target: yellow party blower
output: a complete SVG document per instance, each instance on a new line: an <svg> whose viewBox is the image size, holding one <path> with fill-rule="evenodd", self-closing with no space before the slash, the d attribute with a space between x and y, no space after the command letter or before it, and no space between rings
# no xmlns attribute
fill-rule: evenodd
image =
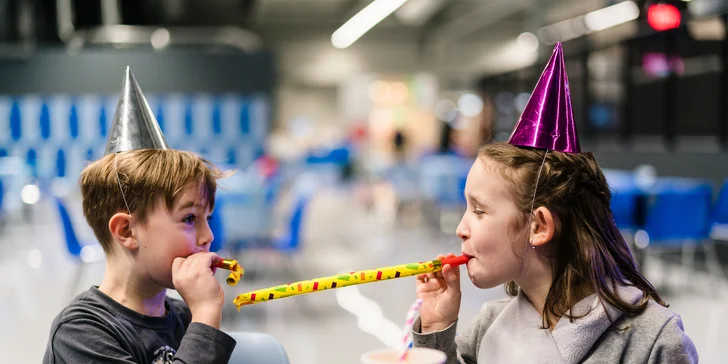
<svg viewBox="0 0 728 364"><path fill-rule="evenodd" d="M444 265L456 266L467 263L469 256L457 256L423 262L406 264L354 272L292 283L253 291L238 295L233 302L240 311L241 306L287 297L354 285L410 276L441 271Z"/></svg>

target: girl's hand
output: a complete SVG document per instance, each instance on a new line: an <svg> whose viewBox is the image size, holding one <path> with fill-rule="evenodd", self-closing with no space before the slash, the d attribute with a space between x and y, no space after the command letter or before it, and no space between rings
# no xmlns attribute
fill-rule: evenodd
<svg viewBox="0 0 728 364"><path fill-rule="evenodd" d="M458 266L454 268L446 264L440 272L417 275L417 297L423 300L419 313L422 325L421 329L422 333L427 333L436 331L440 331L448 327L457 320L459 312L461 300L460 279L460 271ZM446 257L454 257L454 254L450 253ZM439 255L437 259L446 258L442 255Z"/></svg>

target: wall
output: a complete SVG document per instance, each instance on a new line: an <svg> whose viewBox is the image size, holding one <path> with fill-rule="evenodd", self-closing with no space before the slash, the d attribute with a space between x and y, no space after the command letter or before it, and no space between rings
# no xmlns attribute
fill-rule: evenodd
<svg viewBox="0 0 728 364"><path fill-rule="evenodd" d="M0 58L0 94L49 93L112 93L120 90L125 68L130 67L140 85L145 92L231 92L244 94L255 93L270 94L275 87L275 59L272 53L266 52L251 54L236 52L213 53L198 49L173 49L156 52L149 49L87 49L76 55L70 55L63 48L39 49L28 55L16 50L9 53L19 56Z"/></svg>

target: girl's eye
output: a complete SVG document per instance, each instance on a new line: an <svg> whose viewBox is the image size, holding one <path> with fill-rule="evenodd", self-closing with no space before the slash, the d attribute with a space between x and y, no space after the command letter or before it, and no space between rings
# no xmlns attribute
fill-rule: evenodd
<svg viewBox="0 0 728 364"><path fill-rule="evenodd" d="M473 213L478 216L480 216L484 214L486 212L484 212L480 210L473 210Z"/></svg>
<svg viewBox="0 0 728 364"><path fill-rule="evenodd" d="M183 220L184 223L189 224L193 224L195 220L195 216L193 215L187 215Z"/></svg>

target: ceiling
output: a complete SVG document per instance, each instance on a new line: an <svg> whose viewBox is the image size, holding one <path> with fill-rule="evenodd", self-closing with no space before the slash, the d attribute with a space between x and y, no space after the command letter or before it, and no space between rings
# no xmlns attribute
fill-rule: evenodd
<svg viewBox="0 0 728 364"><path fill-rule="evenodd" d="M533 61L533 59L515 59L511 44L524 31L536 32L541 26L582 14L603 7L604 0L410 0L346 49L335 49L330 42L331 34L355 14L369 4L372 0L266 0L256 2L248 27L261 36L267 46L276 50L279 55L284 78L292 82L319 84L334 84L352 73L372 72L385 73L412 73L422 71L433 72L455 85L468 84L478 75L505 71ZM422 8L417 18L418 11L410 11L418 6Z"/></svg>
<svg viewBox="0 0 728 364"><path fill-rule="evenodd" d="M548 55L551 47L541 45L538 53L525 56L515 45L516 38L523 32L536 32L540 27L577 16L619 2L614 0L410 0L346 49L336 49L331 44L331 34L372 0L50 0L0 0L0 39L6 42L67 43L74 32L81 33L86 41L113 42L107 36L128 25L138 26L132 36L148 46L151 34L161 26L170 30L172 41L185 38L202 46L207 42L239 49L267 48L276 51L282 82L318 85L334 85L354 73L411 73L426 71L451 79L453 83L466 82L479 75L503 72L529 64ZM103 25L112 30L102 34L93 33ZM224 29L224 36L209 29L216 28Z"/></svg>

